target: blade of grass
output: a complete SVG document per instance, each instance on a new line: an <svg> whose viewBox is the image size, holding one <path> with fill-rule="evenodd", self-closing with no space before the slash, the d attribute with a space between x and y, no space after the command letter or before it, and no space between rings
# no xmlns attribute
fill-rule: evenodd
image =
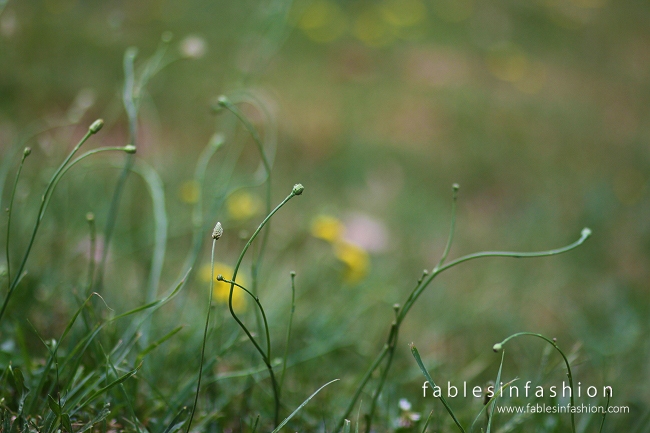
<svg viewBox="0 0 650 433"><path fill-rule="evenodd" d="M410 346L413 356L422 372L433 389L437 386L429 374L422 361L418 351L414 344L412 342ZM465 433L465 430L462 426L451 408L446 400L442 394L438 398L441 402L461 432Z"/></svg>
<svg viewBox="0 0 650 433"><path fill-rule="evenodd" d="M335 379L327 383L322 386L317 390L309 397L295 410L276 427L271 433L276 433L286 425L305 405L323 389L327 386L341 379Z"/></svg>

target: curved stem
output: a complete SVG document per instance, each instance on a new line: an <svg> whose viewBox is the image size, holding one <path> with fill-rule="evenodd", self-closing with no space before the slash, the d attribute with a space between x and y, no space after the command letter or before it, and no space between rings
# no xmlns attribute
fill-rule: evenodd
<svg viewBox="0 0 650 433"><path fill-rule="evenodd" d="M524 336L531 336L539 338L545 341L554 347L562 357L565 363L567 370L567 374L571 390L570 399L570 403L573 408L575 406L574 395L573 377L570 364L565 354L559 347L556 342L538 333L526 332L522 332L511 335L500 343L498 343L493 346L493 350L496 352L500 351L507 342L517 337ZM576 433L575 420L574 412L572 410L571 415L572 432Z"/></svg>
<svg viewBox="0 0 650 433"><path fill-rule="evenodd" d="M451 219L449 235L445 249L439 262L434 268L434 272L440 268L444 263L450 251L452 244L455 230L456 216L457 200L457 196L459 185L457 184L453 184L452 189L453 190L452 197L452 204Z"/></svg>
<svg viewBox="0 0 650 433"><path fill-rule="evenodd" d="M7 284L8 292L11 288L10 249L10 231L12 216L12 212L18 181L23 168L26 157L30 154L31 150L29 148L25 148L19 167L16 174L15 180L13 186L8 209L7 208L8 218L7 224L6 245L6 252Z"/></svg>
<svg viewBox="0 0 650 433"><path fill-rule="evenodd" d="M525 258L542 257L560 254L576 248L586 241L591 236L591 230L584 228L581 233L581 237L573 243L561 248L537 252L519 252L489 251L476 253L463 256L444 265L435 268L431 274L424 273L423 278L419 280L418 284L409 295L407 301L398 313L395 321L391 327L392 331L389 335L387 342L378 356L364 376L347 408L334 431L339 431L342 427L345 419L351 412L373 372L378 368L383 358L389 351L391 339L398 337L399 329L401 324L412 307L422 293L430 284L437 275L461 263L475 259L487 257L502 257ZM396 335L393 337L393 331Z"/></svg>
<svg viewBox="0 0 650 433"><path fill-rule="evenodd" d="M69 165L68 164L78 150L91 136L99 131L103 122L96 121L74 148L55 172L47 186L45 191L41 199L41 202L32 234L20 265L5 297L0 313L0 323L2 319L9 301L19 282L23 271L30 254L48 203L54 189L60 178L70 167L78 162L82 158L79 158ZM89 156L90 152L97 153L96 151L91 151L83 156ZM105 148L113 150L115 148Z"/></svg>
<svg viewBox="0 0 650 433"><path fill-rule="evenodd" d="M236 278L239 268L246 253L254 240L275 213L294 196L302 193L302 189L297 190L297 184L292 191L276 208L271 211L258 227L244 247L234 268L228 302L230 312L232 316L246 334L250 340L262 357L267 367L271 378L275 400L275 424L277 427L279 420L279 413L280 405L278 384L271 365L270 338L268 341L268 353L265 353L254 338L246 326L237 315L233 308L233 294Z"/></svg>
<svg viewBox="0 0 650 433"><path fill-rule="evenodd" d="M223 278L220 280L226 283L233 284L243 290L254 300L258 307L262 315L264 325L267 344L266 358L270 360L270 333L267 318L265 312L261 303L258 296L255 295L250 291L243 286L233 281Z"/></svg>

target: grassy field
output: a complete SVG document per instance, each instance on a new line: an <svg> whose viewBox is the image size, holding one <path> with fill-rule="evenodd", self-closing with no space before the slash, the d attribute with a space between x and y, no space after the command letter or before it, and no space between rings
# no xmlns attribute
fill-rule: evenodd
<svg viewBox="0 0 650 433"><path fill-rule="evenodd" d="M260 431L369 432L650 432L649 345L650 163L650 6L640 1L575 0L534 2L454 0L329 0L80 2L76 0L0 1L0 206L0 369L0 432L251 432ZM581 413L554 413L571 405Z"/></svg>

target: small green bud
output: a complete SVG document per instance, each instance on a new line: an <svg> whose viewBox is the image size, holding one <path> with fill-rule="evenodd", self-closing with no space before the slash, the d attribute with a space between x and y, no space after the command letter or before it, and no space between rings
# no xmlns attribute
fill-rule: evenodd
<svg viewBox="0 0 650 433"><path fill-rule="evenodd" d="M296 276L296 272L295 271L291 271L290 274L291 277L295 277Z"/></svg>
<svg viewBox="0 0 650 433"><path fill-rule="evenodd" d="M95 134L101 130L104 125L104 123L103 119L98 119L92 123L89 128L89 130L91 134Z"/></svg>
<svg viewBox="0 0 650 433"><path fill-rule="evenodd" d="M224 95L222 95L217 98L217 102L220 107L226 107L231 104L230 100Z"/></svg>
<svg viewBox="0 0 650 433"><path fill-rule="evenodd" d="M23 154L25 158L31 154L32 149L29 147L25 147L24 152Z"/></svg>
<svg viewBox="0 0 650 433"><path fill-rule="evenodd" d="M135 154L137 150L135 145L129 144L125 146L124 147L123 149L126 153L131 154Z"/></svg>
<svg viewBox="0 0 650 433"><path fill-rule="evenodd" d="M300 195L302 194L304 190L304 186L301 184L295 184L292 191L294 195Z"/></svg>
<svg viewBox="0 0 650 433"><path fill-rule="evenodd" d="M209 143L213 148L218 149L223 145L225 141L225 136L221 133L215 133L211 138Z"/></svg>
<svg viewBox="0 0 650 433"><path fill-rule="evenodd" d="M460 186L458 183L454 183L452 186L453 191L456 192L459 190Z"/></svg>
<svg viewBox="0 0 650 433"><path fill-rule="evenodd" d="M95 216L93 212L88 212L86 215L86 220L89 222L93 222L95 220Z"/></svg>
<svg viewBox="0 0 650 433"><path fill-rule="evenodd" d="M223 281L224 279L223 275L219 274L220 275L217 275L216 279L219 281Z"/></svg>
<svg viewBox="0 0 650 433"><path fill-rule="evenodd" d="M591 229L587 228L584 228L581 233L581 236L585 239L589 238L590 237L592 233Z"/></svg>
<svg viewBox="0 0 650 433"><path fill-rule="evenodd" d="M502 350L502 344L500 343L498 343L493 346L493 350L494 352L498 352Z"/></svg>

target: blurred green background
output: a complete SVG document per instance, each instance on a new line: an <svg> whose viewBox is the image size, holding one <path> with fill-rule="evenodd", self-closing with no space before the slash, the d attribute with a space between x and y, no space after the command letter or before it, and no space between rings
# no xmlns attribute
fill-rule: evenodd
<svg viewBox="0 0 650 433"><path fill-rule="evenodd" d="M339 377L344 380L326 392L330 402L312 410L315 420L340 412L352 388L387 336L394 302L403 302L423 270L436 264L448 236L452 182L460 183L457 230L451 258L481 250L545 250L574 242L584 226L594 231L587 244L563 256L531 260L489 259L466 264L441 276L425 293L405 323L388 395L409 398L417 411L427 413L434 400L421 398L421 378L406 346L413 340L439 380L483 382L495 376L499 361L490 347L516 331L532 331L558 338L561 346L576 353L577 376L585 383L614 387L614 404L631 406L631 415L612 415L608 427L628 431L646 426L650 408L649 318L650 246L650 4L640 0L498 0L266 1L8 1L0 15L0 145L9 180L13 178L23 137L31 131L60 124L79 124L46 131L27 143L34 149L18 191L15 257L22 251L44 181L93 119L103 117L108 123L91 145L125 145L128 139L126 117L121 107L122 59L128 46L138 47L137 63L153 54L165 31L174 34L167 56L179 58L152 79L140 109L138 155L158 170L165 187L170 236L162 282L169 286L180 273L191 235L192 174L199 154L214 132L226 132L228 141L244 145L230 188L246 183L258 164L256 149L245 131L234 129L229 113L215 114L210 110L217 96L245 90L266 104L278 124L266 126L256 109L243 107L264 135L278 129L272 200L278 203L297 181L306 185L305 195L292 201L274 220L260 293L271 312L279 342L284 334L289 294L288 271L297 270L296 365L289 373L291 399L296 405L323 382ZM32 264L33 292L25 291L14 319L25 313L48 338L59 334L69 315L67 294L84 268L85 213L93 210L101 230L122 158L99 158L68 174L47 217ZM119 217L106 283L108 304L117 309L142 302L152 242L151 206L144 187L134 176ZM221 220L229 237L221 247L219 262L233 264L243 244L236 234L250 232L260 220L263 188L247 188L238 202L228 201L207 221ZM514 343L505 366L510 375L524 378L537 368L542 346L535 341ZM183 340L199 340L202 311L183 306ZM327 222L358 250L338 250L314 235ZM205 191L219 190L217 168L211 166ZM188 293L198 306L202 287L198 277ZM3 208L10 193L4 185Z"/></svg>

